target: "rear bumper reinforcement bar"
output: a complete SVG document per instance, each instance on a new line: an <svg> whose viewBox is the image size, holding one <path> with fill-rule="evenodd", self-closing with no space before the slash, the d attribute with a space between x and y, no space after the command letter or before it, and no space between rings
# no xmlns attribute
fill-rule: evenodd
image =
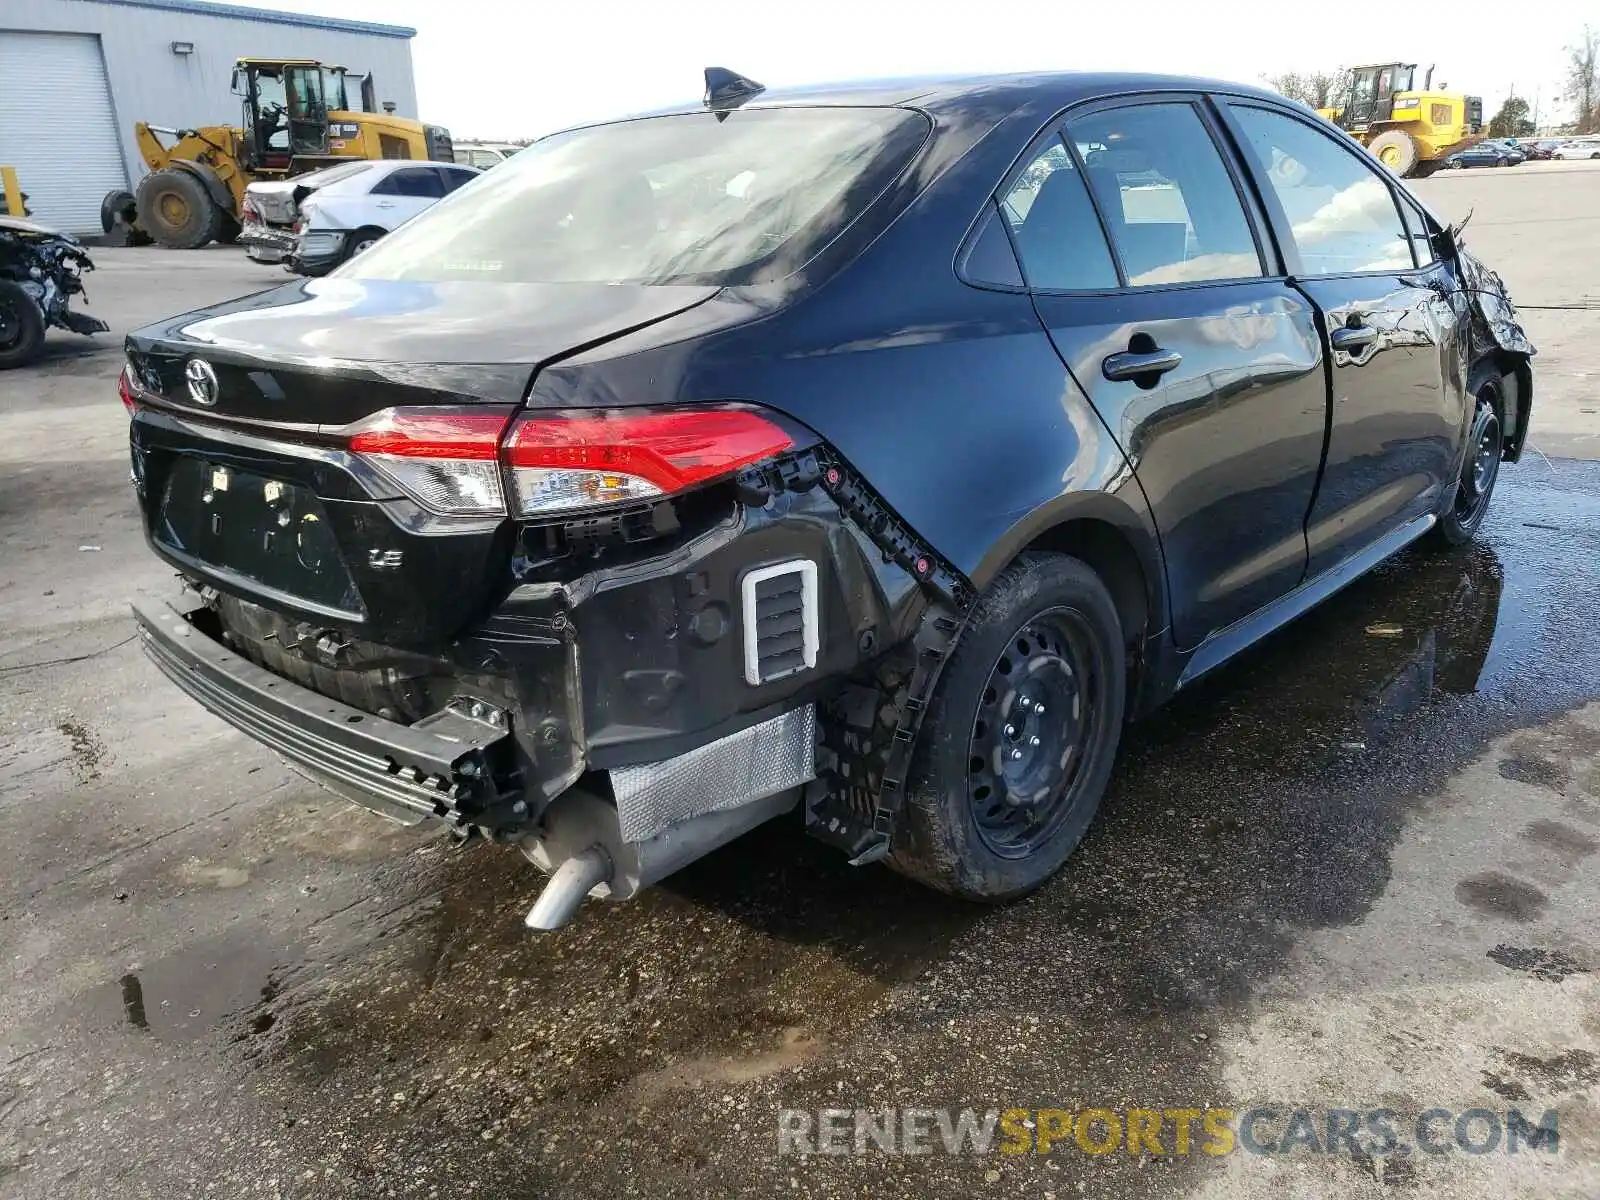
<svg viewBox="0 0 1600 1200"><path fill-rule="evenodd" d="M230 650L190 623L189 615L203 606L185 610L163 601L135 602L133 612L146 653L165 674L206 709L320 777L416 814L441 817L476 812L494 797L488 750L511 736L505 729L453 719L438 730L399 724L338 702L275 675Z"/></svg>

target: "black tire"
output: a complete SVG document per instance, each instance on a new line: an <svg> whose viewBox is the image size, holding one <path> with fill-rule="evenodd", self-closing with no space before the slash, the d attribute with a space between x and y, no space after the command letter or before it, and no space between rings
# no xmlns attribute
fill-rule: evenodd
<svg viewBox="0 0 1600 1200"><path fill-rule="evenodd" d="M1468 392L1474 401L1474 413L1468 436L1469 442L1460 477L1451 493L1434 530L1438 544L1451 547L1463 546L1473 540L1486 515L1498 476L1504 440L1505 393L1503 376L1495 364L1485 361L1476 366L1469 376Z"/></svg>
<svg viewBox="0 0 1600 1200"><path fill-rule="evenodd" d="M37 358L44 344L45 328L42 315L30 296L16 283L0 279L0 370L22 367Z"/></svg>
<svg viewBox="0 0 1600 1200"><path fill-rule="evenodd" d="M184 171L169 168L150 173L139 182L137 194L138 223L162 246L177 249L199 249L217 237L224 213L215 203L201 180Z"/></svg>
<svg viewBox="0 0 1600 1200"><path fill-rule="evenodd" d="M108 192L102 201L101 214L103 233L112 234L119 224L131 225L135 217L136 205L133 193L119 189Z"/></svg>
<svg viewBox="0 0 1600 1200"><path fill-rule="evenodd" d="M377 227L364 227L349 236L346 245L346 251L341 261L347 261L377 242L385 236L387 231Z"/></svg>
<svg viewBox="0 0 1600 1200"><path fill-rule="evenodd" d="M1398 177L1405 178L1413 173L1419 158L1419 149L1413 137L1404 130L1392 129L1379 134L1368 145L1368 151ZM1392 163L1384 160L1384 154L1391 151Z"/></svg>
<svg viewBox="0 0 1600 1200"><path fill-rule="evenodd" d="M230 214L224 213L221 218L215 239L219 244L228 245L235 245L242 232L242 227L239 221Z"/></svg>
<svg viewBox="0 0 1600 1200"><path fill-rule="evenodd" d="M1003 903L1033 891L1062 866L1093 820L1112 769L1123 723L1126 683L1126 655L1118 612L1104 584L1085 562L1059 554L1026 554L1002 572L979 600L967 629L942 676L921 731L890 865L897 871L941 891L972 900ZM1038 698L1046 694L1057 701L1049 710Z"/></svg>

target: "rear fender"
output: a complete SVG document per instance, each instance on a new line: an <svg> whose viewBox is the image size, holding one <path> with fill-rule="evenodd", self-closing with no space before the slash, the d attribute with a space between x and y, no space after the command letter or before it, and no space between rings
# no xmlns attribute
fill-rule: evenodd
<svg viewBox="0 0 1600 1200"><path fill-rule="evenodd" d="M1121 613L1137 612L1143 627L1125 629L1130 653L1130 718L1148 710L1160 701L1168 674L1170 610L1166 576L1159 535L1141 489L1130 476L1120 490L1075 492L1057 496L1033 509L1008 529L983 559L973 577L974 585L982 588L1019 555L1031 549L1078 553L1104 577ZM1106 570L1115 563L1099 561L1103 554L1081 552L1077 545L1089 532L1112 531L1137 560L1139 580L1128 579L1129 572ZM1142 588L1142 596L1127 595L1128 588ZM1084 544L1100 547L1104 543L1091 541Z"/></svg>
<svg viewBox="0 0 1600 1200"><path fill-rule="evenodd" d="M213 201L225 212L233 214L239 211L229 187L217 170L205 164L185 159L172 159L168 165L171 169L179 170L192 175L202 182Z"/></svg>

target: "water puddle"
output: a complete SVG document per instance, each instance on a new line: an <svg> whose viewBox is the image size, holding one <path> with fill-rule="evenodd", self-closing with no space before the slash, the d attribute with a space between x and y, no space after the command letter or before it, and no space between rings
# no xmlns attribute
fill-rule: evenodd
<svg viewBox="0 0 1600 1200"><path fill-rule="evenodd" d="M133 963L104 993L103 1009L115 1003L123 1023L131 1029L165 1042L191 1042L237 1024L235 1039L269 1031L277 1020L274 1005L281 991L286 962L298 961L300 947L264 948L228 941L197 945L145 963Z"/></svg>

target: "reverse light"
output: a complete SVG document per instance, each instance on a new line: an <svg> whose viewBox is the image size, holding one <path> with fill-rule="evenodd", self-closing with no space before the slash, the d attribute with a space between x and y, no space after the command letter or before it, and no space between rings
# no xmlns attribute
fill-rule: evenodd
<svg viewBox="0 0 1600 1200"><path fill-rule="evenodd" d="M791 448L793 440L780 427L751 409L735 407L537 412L523 415L513 424L502 451L509 470L515 512L535 516L670 495L730 474L747 465Z"/></svg>
<svg viewBox="0 0 1600 1200"><path fill-rule="evenodd" d="M501 405L466 408L397 408L381 411L350 428L348 446L423 507L443 515L502 515L506 511L496 450L512 409Z"/></svg>

